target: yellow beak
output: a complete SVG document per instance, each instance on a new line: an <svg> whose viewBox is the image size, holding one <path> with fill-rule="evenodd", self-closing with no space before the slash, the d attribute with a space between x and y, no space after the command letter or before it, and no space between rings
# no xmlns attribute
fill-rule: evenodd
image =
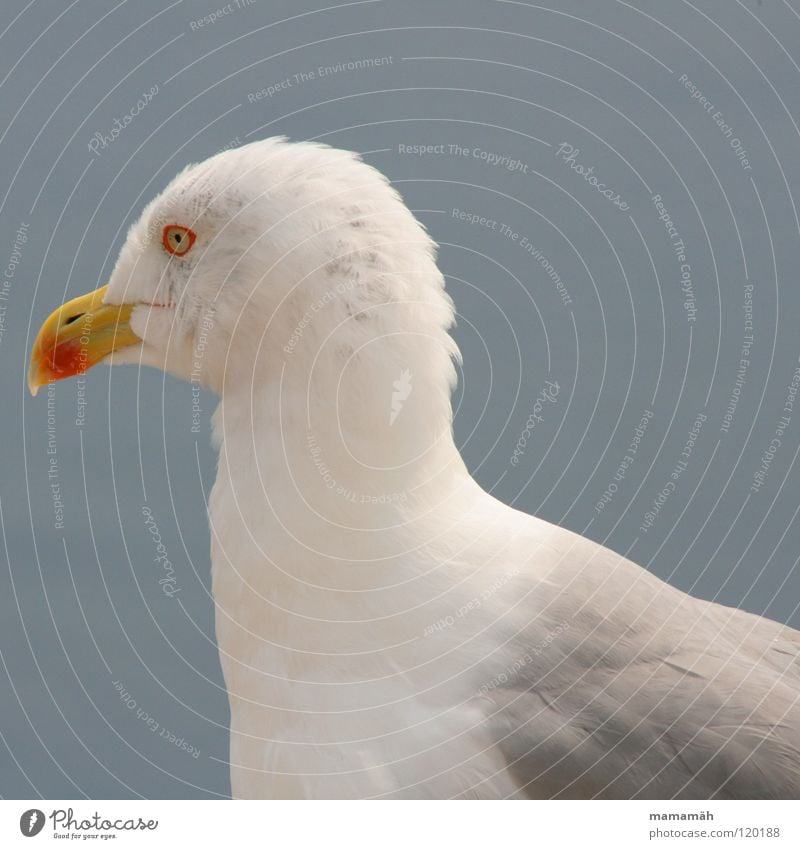
<svg viewBox="0 0 800 849"><path fill-rule="evenodd" d="M50 315L39 331L32 349L28 373L28 387L35 396L39 387L52 381L82 374L117 349L138 343L142 340L132 332L128 323L134 304L108 305L102 302L109 287L105 286L66 303Z"/></svg>

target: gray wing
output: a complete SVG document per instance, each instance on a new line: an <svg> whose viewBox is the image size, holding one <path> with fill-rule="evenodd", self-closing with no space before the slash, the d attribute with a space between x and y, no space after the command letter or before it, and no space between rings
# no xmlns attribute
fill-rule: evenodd
<svg viewBox="0 0 800 849"><path fill-rule="evenodd" d="M504 684L483 695L491 732L517 782L520 796L539 798L747 798L800 798L800 632L744 612L691 598L608 550L587 541L586 552L595 565L563 580L562 590L551 589L547 608L574 609L571 625L530 662L523 665Z"/></svg>

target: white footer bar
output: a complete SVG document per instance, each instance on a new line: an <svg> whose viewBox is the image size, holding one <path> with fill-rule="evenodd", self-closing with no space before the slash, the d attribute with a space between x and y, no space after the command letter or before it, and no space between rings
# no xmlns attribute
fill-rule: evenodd
<svg viewBox="0 0 800 849"><path fill-rule="evenodd" d="M6 801L0 801L0 847L80 844L153 847L216 846L225 849L345 846L349 849L429 849L440 844L461 849L534 849L538 847L640 849L645 846L682 847L800 847L800 802L738 802L569 801L515 802L269 801L263 802L221 801Z"/></svg>

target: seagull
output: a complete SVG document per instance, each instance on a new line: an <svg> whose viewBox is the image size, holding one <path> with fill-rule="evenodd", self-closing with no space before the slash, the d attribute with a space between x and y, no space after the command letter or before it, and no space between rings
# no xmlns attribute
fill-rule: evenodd
<svg viewBox="0 0 800 849"><path fill-rule="evenodd" d="M451 399L459 353L451 336L455 309L436 263L436 245L384 175L351 152L279 136L225 151L180 172L131 227L107 285L61 306L45 321L33 345L28 377L30 388L85 372L99 362L153 366L213 391L220 399L210 423L220 462L208 503L216 635L230 706L231 793L237 798L480 798L749 799L800 798L800 632L750 613L691 597L605 546L499 502L472 479L453 440Z"/></svg>

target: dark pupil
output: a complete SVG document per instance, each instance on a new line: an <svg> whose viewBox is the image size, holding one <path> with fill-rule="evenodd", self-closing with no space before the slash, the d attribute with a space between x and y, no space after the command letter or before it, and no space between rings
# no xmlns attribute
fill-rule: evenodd
<svg viewBox="0 0 800 849"><path fill-rule="evenodd" d="M175 233L174 236L174 238L176 242L180 242L182 238L180 234L179 233Z"/></svg>

